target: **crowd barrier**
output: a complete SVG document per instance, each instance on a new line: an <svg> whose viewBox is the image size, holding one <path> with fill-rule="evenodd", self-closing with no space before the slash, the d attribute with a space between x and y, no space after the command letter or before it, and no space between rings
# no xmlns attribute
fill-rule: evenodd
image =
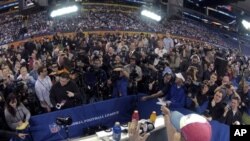
<svg viewBox="0 0 250 141"><path fill-rule="evenodd" d="M76 107L44 114L31 117L30 121L31 127L31 131L34 141L40 141L51 140L49 141L63 140L66 136L65 129L55 124L57 117L72 117L73 123L69 128L69 138L78 137L83 136L85 129L91 126L105 126L112 127L116 120L122 123L126 123L131 120L131 114L134 109L138 109L141 118L148 119L152 111L156 111L158 115L161 114L160 107L159 105L156 105L157 100L155 99L147 101L140 101L140 97L144 94L140 94L136 96L130 96L118 98L86 105ZM212 137L212 141L229 141L229 126L220 123L216 121L211 122L213 132ZM192 112L183 108L179 108L170 110L177 110L184 114Z"/></svg>

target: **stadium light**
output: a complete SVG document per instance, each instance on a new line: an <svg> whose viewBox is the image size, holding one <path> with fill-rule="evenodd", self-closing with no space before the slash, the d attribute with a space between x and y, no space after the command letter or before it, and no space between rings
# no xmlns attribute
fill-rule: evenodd
<svg viewBox="0 0 250 141"><path fill-rule="evenodd" d="M64 15L76 12L78 11L78 7L75 5L71 6L65 7L59 9L53 10L50 15L52 18L55 17Z"/></svg>
<svg viewBox="0 0 250 141"><path fill-rule="evenodd" d="M141 10L141 15L145 16L159 22L161 20L161 16L158 15L152 12L147 10L143 10L142 12Z"/></svg>
<svg viewBox="0 0 250 141"><path fill-rule="evenodd" d="M246 21L247 20L242 20L242 25L248 30L250 30L250 22Z"/></svg>

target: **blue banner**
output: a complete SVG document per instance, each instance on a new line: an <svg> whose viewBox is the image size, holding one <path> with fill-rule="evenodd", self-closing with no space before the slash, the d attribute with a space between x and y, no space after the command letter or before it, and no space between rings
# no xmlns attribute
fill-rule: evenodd
<svg viewBox="0 0 250 141"><path fill-rule="evenodd" d="M80 106L68 109L58 111L40 115L32 117L30 121L31 129L32 136L35 141L43 141L47 140L54 141L62 140L66 138L66 134L64 129L56 124L56 117L70 117L73 119L73 123L69 127L69 138L82 136L85 129L90 126L106 126L110 127L114 125L115 121L120 121L121 123L125 123L131 120L131 114L134 108L136 101L134 96L127 96L129 97L117 98L114 99L87 105Z"/></svg>

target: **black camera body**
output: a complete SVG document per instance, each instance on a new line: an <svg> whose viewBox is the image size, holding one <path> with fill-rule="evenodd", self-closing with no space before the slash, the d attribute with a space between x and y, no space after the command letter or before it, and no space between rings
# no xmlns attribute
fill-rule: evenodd
<svg viewBox="0 0 250 141"><path fill-rule="evenodd" d="M62 126L68 126L72 124L72 122L73 122L71 117L57 117L56 120L56 124Z"/></svg>

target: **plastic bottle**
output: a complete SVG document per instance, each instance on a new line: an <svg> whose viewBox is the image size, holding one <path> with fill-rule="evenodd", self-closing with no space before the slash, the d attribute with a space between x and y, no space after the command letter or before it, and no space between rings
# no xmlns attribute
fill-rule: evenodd
<svg viewBox="0 0 250 141"><path fill-rule="evenodd" d="M133 113L132 117L132 121L133 120L139 121L139 114L137 110L136 109Z"/></svg>
<svg viewBox="0 0 250 141"><path fill-rule="evenodd" d="M121 137L121 131L122 133L121 127L119 122L115 122L115 124L113 128L113 133L112 137L113 135L113 140L116 141L120 141Z"/></svg>
<svg viewBox="0 0 250 141"><path fill-rule="evenodd" d="M155 121L157 117L156 113L157 112L153 111L150 116L150 122L155 123Z"/></svg>

